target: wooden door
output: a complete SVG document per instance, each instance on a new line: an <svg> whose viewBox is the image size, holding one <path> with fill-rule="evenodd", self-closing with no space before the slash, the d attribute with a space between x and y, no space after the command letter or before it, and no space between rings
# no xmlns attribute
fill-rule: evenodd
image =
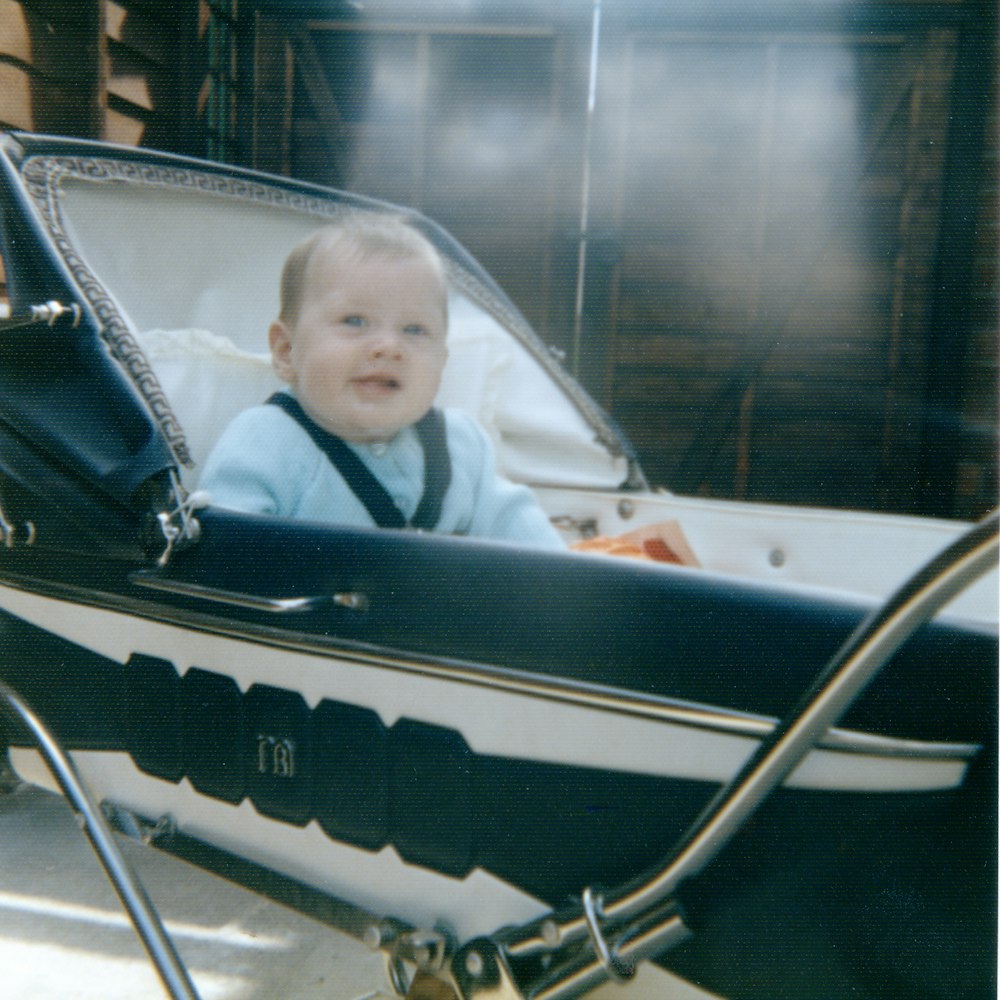
<svg viewBox="0 0 1000 1000"><path fill-rule="evenodd" d="M866 507L907 507L919 462L933 256L939 214L955 36L946 30L913 34L711 36L635 34L627 38L621 65L619 163L614 179L614 215L621 254L607 276L611 292L604 400L636 442L649 476L678 490L762 500Z"/></svg>

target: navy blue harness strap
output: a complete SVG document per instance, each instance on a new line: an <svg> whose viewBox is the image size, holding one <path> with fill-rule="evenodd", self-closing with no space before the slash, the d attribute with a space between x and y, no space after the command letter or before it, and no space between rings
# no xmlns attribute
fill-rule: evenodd
<svg viewBox="0 0 1000 1000"><path fill-rule="evenodd" d="M320 427L305 412L297 400L285 393L279 392L272 395L266 402L278 406L301 425L332 463L351 490L366 508L377 526L385 528L432 530L437 526L444 497L451 480L451 465L443 413L432 408L415 426L424 454L424 487L422 496L412 519L408 521L377 478L343 440Z"/></svg>
<svg viewBox="0 0 1000 1000"><path fill-rule="evenodd" d="M443 501L451 482L452 470L444 416L440 410L432 408L416 423L415 428L423 449L424 461L424 487L421 499L409 525L417 530L434 531L440 518Z"/></svg>

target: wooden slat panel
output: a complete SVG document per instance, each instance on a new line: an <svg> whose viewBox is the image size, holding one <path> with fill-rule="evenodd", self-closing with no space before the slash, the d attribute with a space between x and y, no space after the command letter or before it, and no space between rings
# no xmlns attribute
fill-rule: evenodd
<svg viewBox="0 0 1000 1000"><path fill-rule="evenodd" d="M614 384L614 395L621 414L625 413L629 403L647 404L659 402L666 406L672 401L680 399L695 399L710 400L713 394L723 387L722 380L706 374L660 373L643 370L638 374L634 375L619 371Z"/></svg>
<svg viewBox="0 0 1000 1000"><path fill-rule="evenodd" d="M176 114L175 74L168 68L160 66L117 44L112 44L109 48L109 73L106 83L108 93L148 111L155 111L167 117Z"/></svg>
<svg viewBox="0 0 1000 1000"><path fill-rule="evenodd" d="M28 130L34 129L32 83L26 70L18 66L0 62L0 123L4 127Z"/></svg>
<svg viewBox="0 0 1000 1000"><path fill-rule="evenodd" d="M129 145L145 145L169 149L173 147L178 133L180 113L179 72L178 47L181 35L181 24L178 16L164 17L164 8L139 0L104 0L107 59L106 96L104 127L106 139Z"/></svg>
<svg viewBox="0 0 1000 1000"><path fill-rule="evenodd" d="M867 439L871 427L879 427L886 401L886 380L884 376L880 379L874 378L866 384L859 384L857 380L838 380L826 378L792 379L770 377L758 387L754 397L754 413L770 426L778 422L783 426L792 426L799 420L813 420L817 423L852 427L851 433L860 433Z"/></svg>
<svg viewBox="0 0 1000 1000"><path fill-rule="evenodd" d="M73 3L56 0L31 0L23 5L31 43L31 65L45 77L55 80L90 80L96 77L96 17L90 3Z"/></svg>
<svg viewBox="0 0 1000 1000"><path fill-rule="evenodd" d="M869 331L869 339L880 340L887 326L892 299L892 286L866 292L858 287L805 295L791 311L778 293L758 307L759 317L753 316L754 292L741 289L713 289L664 281L660 285L623 283L623 291L628 297L619 303L619 327L625 334L683 331L695 331L710 339L729 330L744 333L754 330L786 340L805 333L835 336L844 331Z"/></svg>
<svg viewBox="0 0 1000 1000"><path fill-rule="evenodd" d="M644 285L623 281L623 291L618 308L618 321L621 329L629 333L639 331L660 332L697 329L710 336L735 330L744 331L750 326L749 296L740 289L723 289L687 286L667 281L657 285Z"/></svg>
<svg viewBox="0 0 1000 1000"><path fill-rule="evenodd" d="M26 11L16 0L0 0L0 54L11 57L27 65L31 65L32 53Z"/></svg>
<svg viewBox="0 0 1000 1000"><path fill-rule="evenodd" d="M165 21L160 17L154 17L147 8L132 2L116 2L112 0L105 0L105 29L109 38L146 59L163 67L176 66L178 53L177 44L179 35L176 19Z"/></svg>
<svg viewBox="0 0 1000 1000"><path fill-rule="evenodd" d="M935 381L927 348L929 310L940 265L936 259L955 34L926 29L931 17L884 35L793 33L750 34L734 24L731 31L631 36L613 19L605 23L592 157L591 226L581 363L585 378L600 381L606 403L641 443L643 461L654 480L675 464L723 377L748 359L764 361L736 423L740 434L719 446L720 463L704 477L710 488L740 489L759 497L768 478L793 502L796 475L805 496L817 495L810 477L829 472L827 504L837 500L836 476L845 477L844 497L906 507L919 451L926 387ZM573 234L579 215L581 146L559 163L558 147L572 145L580 133L581 33L493 37L479 25L479 43L467 47L468 21L447 25L448 40L416 14L405 27L372 15L364 25L309 25L340 114L347 187L425 209L468 244L537 324L558 316L557 341L573 328ZM322 129L300 81L290 162L300 176L336 183L325 146L332 129ZM979 306L982 335L968 363L972 423L990 408L978 402L996 371L995 248L982 266L994 288ZM523 101L539 118L551 115L544 135L514 130L508 143L495 143ZM544 154L515 177L505 166L533 150ZM812 421L820 434L798 433Z"/></svg>
<svg viewBox="0 0 1000 1000"><path fill-rule="evenodd" d="M651 458L658 453L676 458L688 444L700 421L697 415L689 410L677 408L664 403L656 406L653 401L648 401L642 407L622 407L619 416L632 442L645 457Z"/></svg>
<svg viewBox="0 0 1000 1000"><path fill-rule="evenodd" d="M719 336L705 335L699 331L679 334L642 336L628 335L617 337L615 359L617 365L625 367L651 367L691 368L698 371L723 373L731 371L739 356L744 338L735 334Z"/></svg>
<svg viewBox="0 0 1000 1000"><path fill-rule="evenodd" d="M90 6L52 0L33 0L29 3L0 0L0 120L4 125L33 130L92 136L96 132L97 78L96 16Z"/></svg>
<svg viewBox="0 0 1000 1000"><path fill-rule="evenodd" d="M108 107L105 113L105 132L107 141L130 146L141 146L147 127L146 122L117 110L112 107Z"/></svg>

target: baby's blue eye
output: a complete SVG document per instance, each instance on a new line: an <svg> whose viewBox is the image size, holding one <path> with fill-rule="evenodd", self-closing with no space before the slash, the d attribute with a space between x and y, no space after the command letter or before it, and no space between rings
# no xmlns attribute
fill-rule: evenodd
<svg viewBox="0 0 1000 1000"><path fill-rule="evenodd" d="M404 333L418 336L427 334L427 328L419 324L410 324L404 327Z"/></svg>
<svg viewBox="0 0 1000 1000"><path fill-rule="evenodd" d="M342 321L345 325L360 328L366 326L366 319L362 316L353 314L344 317Z"/></svg>

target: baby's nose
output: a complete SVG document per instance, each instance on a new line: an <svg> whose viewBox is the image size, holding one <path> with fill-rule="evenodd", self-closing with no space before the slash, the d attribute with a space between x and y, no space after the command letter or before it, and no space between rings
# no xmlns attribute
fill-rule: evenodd
<svg viewBox="0 0 1000 1000"><path fill-rule="evenodd" d="M372 356L378 358L399 356L402 352L403 339L399 332L386 328L381 328L373 332L371 340L371 350Z"/></svg>

